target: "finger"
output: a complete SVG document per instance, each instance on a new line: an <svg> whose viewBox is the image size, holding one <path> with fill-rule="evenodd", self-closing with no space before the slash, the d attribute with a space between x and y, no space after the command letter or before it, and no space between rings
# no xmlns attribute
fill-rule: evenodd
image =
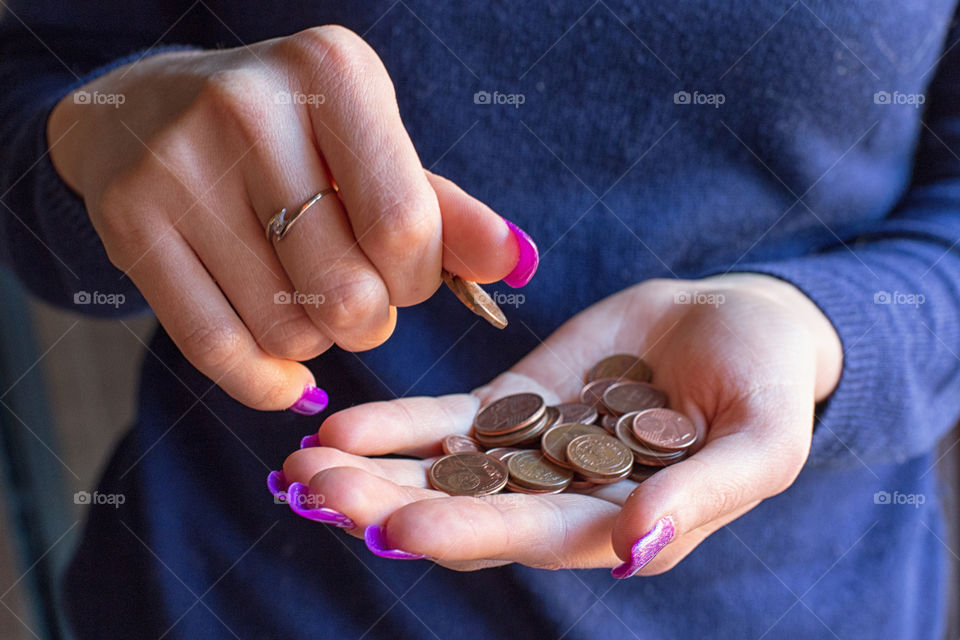
<svg viewBox="0 0 960 640"><path fill-rule="evenodd" d="M350 467L362 470L400 485L422 488L428 488L427 473L433 460L418 460L395 458L382 458L376 459L359 456L328 447L312 447L294 452L284 461L283 474L287 481L308 484L312 477L323 470L336 467Z"/></svg>
<svg viewBox="0 0 960 640"><path fill-rule="evenodd" d="M520 252L518 241L503 219L485 204L468 194L452 181L428 171L426 175L436 194L442 218L443 254L443 264L444 268L466 280L483 283L499 281L512 272L519 262Z"/></svg>
<svg viewBox="0 0 960 640"><path fill-rule="evenodd" d="M512 394L529 391L542 395L548 403L556 403L558 399L555 394L528 378L514 374L503 374L487 385L476 390L471 394L459 394L437 397L404 398L391 401L375 402L354 406L329 416L323 423L317 434L321 444L360 455L379 455L397 453L421 457L440 454L440 440L446 435L468 433L479 408L497 398Z"/></svg>
<svg viewBox="0 0 960 640"><path fill-rule="evenodd" d="M194 366L236 400L250 407L263 410L279 410L288 408L298 400L305 387L315 384L312 374L302 364L268 355L258 344L223 295L195 254L177 233L171 230L157 240L154 246L126 271L149 303L158 319L179 349Z"/></svg>
<svg viewBox="0 0 960 640"><path fill-rule="evenodd" d="M560 494L544 496L521 494L499 494L480 499L468 497L443 497L413 502L396 510L386 521L383 531L388 547L419 554L447 563L489 559L510 561L541 568L590 568L611 566L616 560L610 542L609 533L619 511L618 507L606 501L575 494Z"/></svg>
<svg viewBox="0 0 960 640"><path fill-rule="evenodd" d="M803 398L812 398L812 389L778 386L752 392L717 418L711 427L707 444L698 452L688 459L659 471L635 489L625 504L613 532L613 543L619 557L632 563L621 571L625 574L634 573L653 556L637 559L653 546L660 546L689 532L784 490L791 484L802 467L809 449L810 435L796 424L812 423L812 408Z"/></svg>
<svg viewBox="0 0 960 640"><path fill-rule="evenodd" d="M217 205L223 212L231 212L229 225L225 216L205 207L182 232L261 347L275 357L303 361L312 359L327 349L333 341L314 325L301 305L287 302L293 287L249 205L235 194L218 194Z"/></svg>
<svg viewBox="0 0 960 640"><path fill-rule="evenodd" d="M358 245L342 204L336 194L330 193L306 210L284 238L273 243L273 248L296 291L289 298L301 307L317 328L346 350L363 350L373 348L386 340L395 328L396 312L390 306L388 291L379 273ZM263 228L282 207L292 214L313 195L329 188L332 184L322 160L313 146L309 130L277 132L280 141L258 145L249 155L244 171L249 197ZM300 121L294 110L276 115L295 130Z"/></svg>
<svg viewBox="0 0 960 640"><path fill-rule="evenodd" d="M363 251L371 260L385 281L391 305L408 306L427 300L439 286L442 261L442 238L440 213L436 195L426 178L419 158L401 120L392 83L379 57L359 36L341 27L329 26L306 31L293 37L307 57L292 66L298 71L308 67L311 86L305 91L328 94L323 104L307 110L319 148L340 187L352 227Z"/></svg>
<svg viewBox="0 0 960 640"><path fill-rule="evenodd" d="M356 536L361 536L365 527L385 521L390 514L401 507L416 501L441 497L446 494L430 489L402 485L366 470L350 466L326 468L310 477L308 491L313 498L312 503L336 510L350 518L358 526L353 530Z"/></svg>

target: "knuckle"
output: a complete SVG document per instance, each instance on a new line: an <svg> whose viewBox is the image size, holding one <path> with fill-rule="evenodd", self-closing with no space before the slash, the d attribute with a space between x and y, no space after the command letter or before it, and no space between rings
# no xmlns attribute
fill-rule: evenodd
<svg viewBox="0 0 960 640"><path fill-rule="evenodd" d="M213 325L202 325L194 329L183 338L181 348L195 366L203 372L229 370L243 356L243 337L241 329L229 323L218 323Z"/></svg>
<svg viewBox="0 0 960 640"><path fill-rule="evenodd" d="M312 359L327 349L331 341L322 333L316 327L305 313L298 314L278 321L263 332L258 342L267 352L276 357L301 361Z"/></svg>
<svg viewBox="0 0 960 640"><path fill-rule="evenodd" d="M370 80L369 73L371 64L380 61L373 49L358 35L349 29L338 25L325 25L304 30L285 39L279 45L282 54L286 56L294 69L316 69L324 73L326 78L339 78L346 81Z"/></svg>
<svg viewBox="0 0 960 640"><path fill-rule="evenodd" d="M387 304L385 288L379 277L365 269L355 269L332 279L341 281L340 283L328 288L324 294L323 321L335 330L342 330L364 324L367 319L382 312Z"/></svg>
<svg viewBox="0 0 960 640"><path fill-rule="evenodd" d="M151 247L161 232L157 227L157 221L141 213L142 209L142 190L138 189L139 180L128 174L114 179L89 206L95 220L97 231L101 238L109 259L114 266L125 272Z"/></svg>
<svg viewBox="0 0 960 640"><path fill-rule="evenodd" d="M200 107L218 121L227 123L234 128L247 140L251 142L260 139L266 131L274 105L274 85L262 72L246 68L231 68L217 71L209 76L199 94Z"/></svg>
<svg viewBox="0 0 960 640"><path fill-rule="evenodd" d="M418 188L411 188L387 202L373 205L377 210L370 212L371 226L374 232L371 236L372 251L394 257L415 255L432 244L439 244L441 237L441 226L438 204L435 195Z"/></svg>
<svg viewBox="0 0 960 640"><path fill-rule="evenodd" d="M704 506L707 517L703 518L703 522L708 522L716 518L733 511L742 504L745 493L743 486L734 480L721 481L714 485L713 490L704 496Z"/></svg>

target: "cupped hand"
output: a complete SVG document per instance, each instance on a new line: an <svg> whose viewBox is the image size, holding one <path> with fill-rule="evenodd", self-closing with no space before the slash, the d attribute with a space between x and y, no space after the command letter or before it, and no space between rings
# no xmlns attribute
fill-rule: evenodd
<svg viewBox="0 0 960 640"><path fill-rule="evenodd" d="M613 575L656 574L674 566L713 532L792 484L807 457L812 435L814 404L831 393L841 375L842 353L838 337L823 313L794 286L766 275L738 274L698 281L651 281L629 288L579 313L506 373L468 394L400 399L355 406L326 418L317 435L318 446L298 450L286 459L281 477L308 499L331 513L341 513L354 536L367 531L372 550L395 549L414 557L427 557L447 567L464 571L513 562L544 568L616 567ZM593 490L589 495L570 493L551 495L499 494L482 498L452 497L429 488L426 474L445 434L468 433L478 408L496 398L524 391L538 392L550 403L575 399L588 369L605 356L623 352L641 355L654 370L653 383L668 393L670 406L690 416L702 434L700 448L683 461L663 469L639 485L628 480ZM404 454L414 459L377 458L385 454Z"/></svg>
<svg viewBox="0 0 960 640"><path fill-rule="evenodd" d="M165 52L115 69L60 100L47 122L53 164L67 183L82 196L111 261L133 280L185 357L232 396L255 409L289 408L315 380L302 364L335 344L347 350L365 350L383 343L395 328L396 307L418 304L439 287L442 267L470 281L522 284L533 274L530 263L516 271L525 235L448 180L425 172L400 118L392 82L376 53L360 37L341 27L327 26L231 50ZM283 207L294 213L312 196L337 185L340 191L316 202L275 246L265 235L266 223Z"/></svg>

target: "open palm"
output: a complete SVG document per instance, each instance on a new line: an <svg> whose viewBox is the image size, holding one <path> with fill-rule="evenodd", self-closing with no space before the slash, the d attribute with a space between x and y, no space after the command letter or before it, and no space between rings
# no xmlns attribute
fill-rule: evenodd
<svg viewBox="0 0 960 640"><path fill-rule="evenodd" d="M287 457L281 478L299 495L298 512L309 517L302 498L341 513L351 533L360 536L369 525L379 525L380 545L429 558L447 567L466 571L511 562L544 568L611 568L623 559L634 562L633 572L649 558L638 559L636 543L654 528L666 546L641 572L648 575L670 569L714 531L792 484L809 454L815 401L827 397L838 381L841 359L839 342L829 322L805 296L788 284L766 276L745 274L698 281L650 281L619 292L576 315L512 368L469 394L399 399L356 406L329 416L318 431L319 446L302 449ZM550 495L500 494L481 498L453 497L429 488L426 471L441 452L440 439L451 433L468 433L479 407L499 397L528 390L540 394L550 404L575 399L589 367L607 355L622 352L640 354L654 370L653 383L669 395L670 406L690 416L701 434L699 449L683 461L660 471L640 485L628 480L597 488L588 495L569 493ZM399 453L411 459L376 457Z"/></svg>

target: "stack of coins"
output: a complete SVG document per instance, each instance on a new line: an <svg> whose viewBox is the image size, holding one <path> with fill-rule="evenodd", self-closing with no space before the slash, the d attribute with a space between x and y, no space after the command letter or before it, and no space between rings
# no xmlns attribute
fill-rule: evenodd
<svg viewBox="0 0 960 640"><path fill-rule="evenodd" d="M668 399L664 392L651 385L652 371L642 359L628 354L618 354L601 360L589 371L578 401L548 406L543 398L533 393L519 393L501 398L479 410L473 425L474 436L450 435L441 441L445 455L434 463L429 472L430 483L434 488L453 495L485 496L505 489L523 493L549 494L565 491L585 491L628 478L640 483L659 469L684 459L698 440L696 427L686 416L667 407Z"/></svg>

